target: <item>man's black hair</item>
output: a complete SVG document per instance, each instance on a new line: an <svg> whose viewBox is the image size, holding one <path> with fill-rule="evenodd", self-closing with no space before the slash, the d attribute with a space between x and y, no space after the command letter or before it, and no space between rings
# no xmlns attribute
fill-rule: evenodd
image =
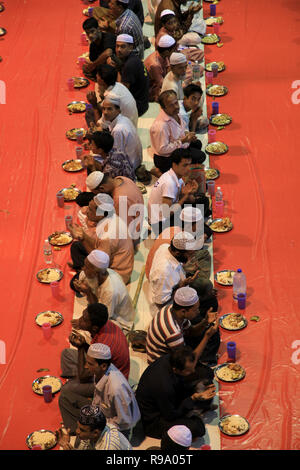
<svg viewBox="0 0 300 470"><path fill-rule="evenodd" d="M179 149L181 148L174 150L171 154L172 164L178 164L184 159L192 159L192 157L190 151L187 149Z"/></svg>
<svg viewBox="0 0 300 470"><path fill-rule="evenodd" d="M191 94L196 93L200 93L201 97L203 93L203 92L201 87L195 84L191 84L187 86L183 89L184 95L184 96L188 98Z"/></svg>
<svg viewBox="0 0 300 470"><path fill-rule="evenodd" d="M95 18L92 17L87 19L83 22L82 27L84 30L85 31L89 31L90 29L97 28L99 27L98 22Z"/></svg>
<svg viewBox="0 0 300 470"><path fill-rule="evenodd" d="M116 68L108 64L102 64L97 67L97 73L105 83L108 86L114 86L117 80L117 76L118 72L117 72Z"/></svg>
<svg viewBox="0 0 300 470"><path fill-rule="evenodd" d="M89 304L87 308L88 313L90 321L92 325L101 328L107 323L108 319L108 311L107 306L101 303L95 303L93 304Z"/></svg>
<svg viewBox="0 0 300 470"><path fill-rule="evenodd" d="M171 350L170 357L170 364L172 368L176 368L177 370L182 371L185 369L186 365L186 361L188 360L192 363L195 359L195 355L191 347L187 346L182 346L182 347Z"/></svg>
<svg viewBox="0 0 300 470"><path fill-rule="evenodd" d="M88 136L88 140L90 141L94 141L97 147L97 148L101 149L106 153L111 152L109 151L113 148L114 140L113 136L107 131L97 131Z"/></svg>
<svg viewBox="0 0 300 470"><path fill-rule="evenodd" d="M95 194L91 192L82 192L77 196L75 201L80 207L84 207L88 206L90 201L94 198Z"/></svg>

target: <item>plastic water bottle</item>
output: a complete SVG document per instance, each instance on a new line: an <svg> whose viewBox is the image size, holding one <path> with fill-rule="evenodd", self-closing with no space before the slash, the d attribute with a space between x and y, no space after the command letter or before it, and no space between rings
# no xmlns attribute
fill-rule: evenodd
<svg viewBox="0 0 300 470"><path fill-rule="evenodd" d="M215 200L218 201L222 201L223 199L223 194L220 187L217 187L217 191L215 193Z"/></svg>
<svg viewBox="0 0 300 470"><path fill-rule="evenodd" d="M237 298L238 294L242 293L245 294L246 292L246 277L244 273L243 273L241 269L238 269L236 273L234 274L233 279L233 297L237 302Z"/></svg>
<svg viewBox="0 0 300 470"><path fill-rule="evenodd" d="M52 248L48 240L46 239L44 243L43 251L44 253L44 260L46 264L51 264L52 262Z"/></svg>
<svg viewBox="0 0 300 470"><path fill-rule="evenodd" d="M192 68L193 76L193 82L197 82L199 81L201 76L200 71L200 66L198 62L199 61L195 61L195 62Z"/></svg>

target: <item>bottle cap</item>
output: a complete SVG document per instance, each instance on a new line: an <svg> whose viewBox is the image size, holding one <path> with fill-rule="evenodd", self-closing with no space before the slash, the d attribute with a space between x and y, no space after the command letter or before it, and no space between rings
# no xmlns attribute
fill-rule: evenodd
<svg viewBox="0 0 300 470"><path fill-rule="evenodd" d="M237 269L238 274L239 273L243 271L241 269Z"/></svg>

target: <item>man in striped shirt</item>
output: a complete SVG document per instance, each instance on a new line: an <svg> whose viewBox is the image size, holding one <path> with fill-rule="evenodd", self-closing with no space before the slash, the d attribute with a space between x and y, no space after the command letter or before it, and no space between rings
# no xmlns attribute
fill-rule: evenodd
<svg viewBox="0 0 300 470"><path fill-rule="evenodd" d="M208 311L206 317L196 325L192 325L190 320L196 317L199 312L199 299L195 289L188 287L183 287L178 289L175 293L173 305L163 307L153 319L148 328L146 344L148 364L150 364L163 355L167 354L173 349L185 345L185 338L192 337L199 337L199 344L194 350L196 362L200 359L203 352L209 340L216 332L218 328L217 316L217 312L212 312L212 308Z"/></svg>

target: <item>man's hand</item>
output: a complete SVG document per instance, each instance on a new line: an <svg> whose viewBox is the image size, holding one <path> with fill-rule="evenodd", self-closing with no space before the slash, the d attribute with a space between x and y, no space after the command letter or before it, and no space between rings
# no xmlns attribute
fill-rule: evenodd
<svg viewBox="0 0 300 470"><path fill-rule="evenodd" d="M208 386L204 392L197 392L192 395L191 398L196 401L203 401L212 399L215 396L216 392L216 388L214 384L212 384Z"/></svg>
<svg viewBox="0 0 300 470"><path fill-rule="evenodd" d="M195 118L195 120L202 116L202 112L203 112L201 107L191 113L190 119L194 120Z"/></svg>
<svg viewBox="0 0 300 470"><path fill-rule="evenodd" d="M79 348L83 346L86 342L84 337L78 333L71 333L69 337L69 341L74 347Z"/></svg>
<svg viewBox="0 0 300 470"><path fill-rule="evenodd" d="M86 96L87 100L90 104L92 104L93 107L97 107L97 99L96 94L93 90L92 92L88 92Z"/></svg>
<svg viewBox="0 0 300 470"><path fill-rule="evenodd" d="M115 61L111 58L113 57L108 57L106 62L107 64L112 66L112 67L116 68L117 66L116 62L113 62Z"/></svg>
<svg viewBox="0 0 300 470"><path fill-rule="evenodd" d="M70 429L64 429L60 428L55 432L58 443L63 449L64 450L73 450L73 448L70 443Z"/></svg>
<svg viewBox="0 0 300 470"><path fill-rule="evenodd" d="M108 20L103 18L99 18L98 23L101 30L105 31L109 29L109 24Z"/></svg>
<svg viewBox="0 0 300 470"><path fill-rule="evenodd" d="M205 332L205 335L207 339L209 339L218 331L219 323L218 318L214 323L210 323L212 326L208 328Z"/></svg>
<svg viewBox="0 0 300 470"><path fill-rule="evenodd" d="M181 138L181 142L184 143L189 143L197 139L196 134L195 136L195 132L187 132L184 137Z"/></svg>
<svg viewBox="0 0 300 470"><path fill-rule="evenodd" d="M79 320L77 319L72 319L71 322L72 327L75 329L80 329L79 326Z"/></svg>
<svg viewBox="0 0 300 470"><path fill-rule="evenodd" d="M83 238L84 232L83 228L78 225L79 224L74 223L69 225L69 230L73 238L80 240Z"/></svg>
<svg viewBox="0 0 300 470"><path fill-rule="evenodd" d="M83 159L83 162L86 167L94 167L95 161L93 155L87 154L89 155L85 155Z"/></svg>
<svg viewBox="0 0 300 470"><path fill-rule="evenodd" d="M200 3L199 4L194 6L195 5L190 6L188 10L190 10L188 11L194 14L201 10L202 6Z"/></svg>
<svg viewBox="0 0 300 470"><path fill-rule="evenodd" d="M195 193L196 192L198 188L198 182L197 184L196 180L189 180L182 189L182 194L186 195Z"/></svg>
<svg viewBox="0 0 300 470"><path fill-rule="evenodd" d="M215 322L217 318L218 312L213 312L212 306L206 313L205 319L206 319L209 324Z"/></svg>
<svg viewBox="0 0 300 470"><path fill-rule="evenodd" d="M79 281L78 279L75 279L73 282L75 288L84 294L87 294L90 290L90 286L83 281Z"/></svg>
<svg viewBox="0 0 300 470"><path fill-rule="evenodd" d="M85 62L82 67L83 72L88 73L92 72L95 68L96 67L94 63L92 62Z"/></svg>

